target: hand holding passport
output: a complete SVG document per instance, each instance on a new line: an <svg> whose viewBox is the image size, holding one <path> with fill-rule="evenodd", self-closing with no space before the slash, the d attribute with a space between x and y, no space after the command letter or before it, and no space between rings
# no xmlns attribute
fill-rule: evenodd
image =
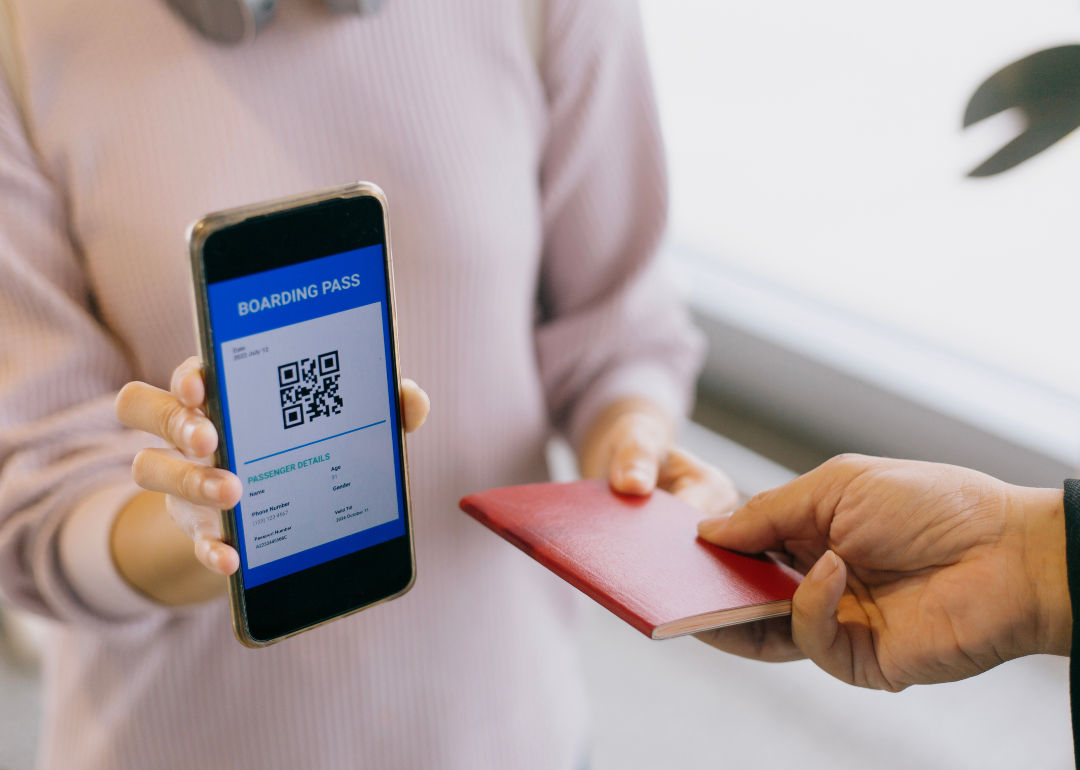
<svg viewBox="0 0 1080 770"><path fill-rule="evenodd" d="M697 538L697 525L702 512L659 488L647 497L617 495L605 481L590 480L567 483L543 483L500 488L469 495L459 503L463 510L652 639L663 639L790 613L792 596L802 577L798 572L769 558L750 556L719 548Z"/></svg>

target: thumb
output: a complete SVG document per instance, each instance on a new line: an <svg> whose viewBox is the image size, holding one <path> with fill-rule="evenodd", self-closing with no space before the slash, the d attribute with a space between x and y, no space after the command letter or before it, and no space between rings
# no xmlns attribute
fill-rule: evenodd
<svg viewBox="0 0 1080 770"><path fill-rule="evenodd" d="M426 392L413 380L406 378L402 378L400 394L402 405L404 431L411 433L420 428L426 420L430 411L430 399Z"/></svg>
<svg viewBox="0 0 1080 770"><path fill-rule="evenodd" d="M818 526L815 504L810 492L814 491L810 484L802 483L802 478L778 488L756 495L729 515L699 521L698 533L705 540L719 546L747 553L758 553L768 550L781 550L787 540L819 541L822 548L827 545Z"/></svg>
<svg viewBox="0 0 1080 770"><path fill-rule="evenodd" d="M873 463L875 459L852 455L845 455L834 458L809 472L775 489L759 493L728 517L702 520L699 524L699 535L706 540L720 546L748 553L782 549L787 540L805 541L823 548L828 546L827 536L835 510L848 484Z"/></svg>
<svg viewBox="0 0 1080 770"><path fill-rule="evenodd" d="M826 550L806 576L795 593L792 603L792 638L802 652L828 673L846 681L850 681L850 641L838 621L838 608L846 586L847 570L843 561L832 550Z"/></svg>

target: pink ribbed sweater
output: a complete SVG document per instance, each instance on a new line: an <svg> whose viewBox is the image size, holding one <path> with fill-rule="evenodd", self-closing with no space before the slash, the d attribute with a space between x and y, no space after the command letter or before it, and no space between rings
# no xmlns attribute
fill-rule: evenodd
<svg viewBox="0 0 1080 770"><path fill-rule="evenodd" d="M553 426L576 438L600 408L618 395L644 395L676 412L684 407L699 348L682 312L654 277L651 263L664 218L665 192L657 127L636 10L621 0L553 0L543 8L541 62L534 61L518 2L392 0L376 18L332 17L319 3L284 0L277 20L251 46L220 48L196 36L158 0L13 0L24 103L21 115L9 87L0 83L0 590L4 599L57 620L45 667L44 768L572 768L587 752L587 717L572 630L576 599L557 579L455 510L459 495L482 488L543 478L543 449ZM60 565L58 538L73 511L108 488L123 489L133 451L148 441L117 426L110 407L117 387L136 377L164 386L172 368L195 350L184 236L185 226L205 212L358 179L378 182L389 195L399 306L402 371L424 385L434 400L430 421L410 442L419 582L405 598L258 652L243 648L232 637L224 600L178 611L146 606L110 616L86 599L94 589ZM87 540L85 557L111 567L101 542Z"/></svg>

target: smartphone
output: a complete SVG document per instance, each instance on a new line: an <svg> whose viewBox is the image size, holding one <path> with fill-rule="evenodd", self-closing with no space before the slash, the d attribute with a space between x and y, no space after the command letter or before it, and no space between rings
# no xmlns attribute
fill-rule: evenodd
<svg viewBox="0 0 1080 770"><path fill-rule="evenodd" d="M385 195L376 185L359 183L212 214L193 225L188 232L199 342L205 370L208 415L220 434L214 462L239 476L244 493L234 509L222 512L224 539L238 550L241 568L228 579L234 632L241 643L257 648L406 593L415 580L406 450L401 413L392 267Z"/></svg>

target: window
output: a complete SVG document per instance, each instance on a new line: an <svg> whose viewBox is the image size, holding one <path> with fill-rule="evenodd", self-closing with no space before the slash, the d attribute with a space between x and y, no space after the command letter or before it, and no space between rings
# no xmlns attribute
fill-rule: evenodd
<svg viewBox="0 0 1080 770"><path fill-rule="evenodd" d="M671 243L705 323L747 334L833 372L973 429L965 455L935 459L977 459L981 437L992 436L1056 475L1080 465L1080 278L1080 131L1004 174L976 180L965 175L1022 129L1018 116L1008 112L964 130L960 126L967 101L981 82L1003 66L1039 49L1080 41L1080 9L1073 0L960 0L878 4L844 0L732 3L643 0L644 20L667 144L672 184ZM864 437L840 436L843 442L886 452L932 447L876 411L872 398L865 406ZM802 399L818 412L809 416L789 408L784 419L832 424L820 411L831 401L836 421L852 406L821 388ZM754 388L754 371L732 375L742 364L728 359L709 367L715 383ZM976 464L996 472L1025 460L1001 457ZM764 384L772 403L778 399L774 382ZM791 395L802 385L782 382Z"/></svg>

